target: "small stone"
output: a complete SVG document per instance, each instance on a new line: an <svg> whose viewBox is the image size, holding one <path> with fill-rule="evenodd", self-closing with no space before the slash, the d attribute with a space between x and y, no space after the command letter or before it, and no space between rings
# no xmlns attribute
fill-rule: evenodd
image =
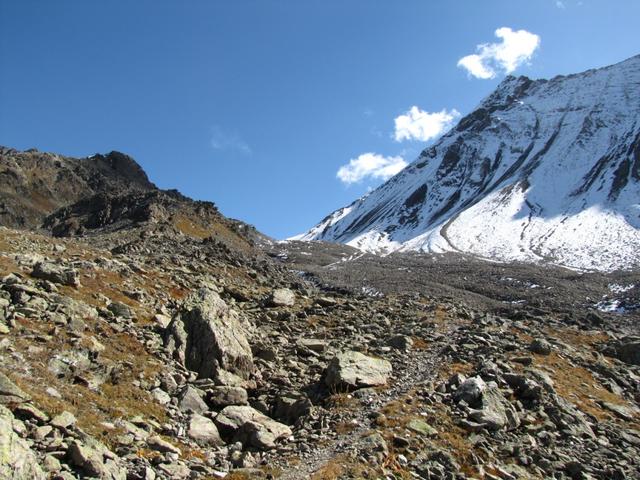
<svg viewBox="0 0 640 480"><path fill-rule="evenodd" d="M420 435L429 437L437 435L438 431L427 423L421 420L417 419L413 419L407 423L406 428L411 431Z"/></svg>
<svg viewBox="0 0 640 480"><path fill-rule="evenodd" d="M152 436L147 439L147 445L152 449L157 451L164 452L174 453L180 455L182 451L177 447L157 436Z"/></svg>
<svg viewBox="0 0 640 480"><path fill-rule="evenodd" d="M63 397L62 396L58 391L58 390L52 387L48 387L45 389L45 393L50 396L54 398L60 399Z"/></svg>

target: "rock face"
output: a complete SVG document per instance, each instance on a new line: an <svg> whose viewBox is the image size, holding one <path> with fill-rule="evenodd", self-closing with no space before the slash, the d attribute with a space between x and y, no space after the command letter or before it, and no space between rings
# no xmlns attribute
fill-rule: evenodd
<svg viewBox="0 0 640 480"><path fill-rule="evenodd" d="M388 379L392 372L392 366L388 360L374 358L355 351L348 351L336 355L329 365L326 372L325 382L330 389L355 389L382 385L386 384Z"/></svg>
<svg viewBox="0 0 640 480"><path fill-rule="evenodd" d="M185 301L180 311L173 319L167 330L165 345L170 354L187 368L197 373L200 378L213 378L220 367L245 379L249 378L254 369L251 349L244 332L244 328L237 313L229 307L215 291L204 288L197 291Z"/></svg>
<svg viewBox="0 0 640 480"><path fill-rule="evenodd" d="M34 454L30 449L27 443L14 432L14 426L15 420L11 412L4 407L0 405L0 478L8 480L44 480L47 478L38 463Z"/></svg>

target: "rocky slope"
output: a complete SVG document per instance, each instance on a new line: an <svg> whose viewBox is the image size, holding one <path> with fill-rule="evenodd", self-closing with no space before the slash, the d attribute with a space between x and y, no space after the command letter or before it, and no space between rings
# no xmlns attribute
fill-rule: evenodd
<svg viewBox="0 0 640 480"><path fill-rule="evenodd" d="M42 228L29 230L0 227L0 479L241 479L264 478L297 479L378 478L400 479L633 478L640 476L640 369L637 308L640 279L636 273L578 274L562 269L537 271L530 266L475 264L459 257L388 255L384 264L349 247L318 243L271 243L252 230L176 193L127 188L107 194L108 202L92 200L100 191L40 213ZM605 300L626 306L619 314L601 307ZM406 289L400 278L421 288Z"/></svg>
<svg viewBox="0 0 640 480"><path fill-rule="evenodd" d="M480 106L400 173L366 196L328 216L316 226L296 239L341 242L370 252L409 251L444 252L463 252L501 261L549 262L579 269L613 270L638 266L640 259L640 128L638 122L640 100L636 94L640 85L640 55L613 66L548 80L507 77Z"/></svg>

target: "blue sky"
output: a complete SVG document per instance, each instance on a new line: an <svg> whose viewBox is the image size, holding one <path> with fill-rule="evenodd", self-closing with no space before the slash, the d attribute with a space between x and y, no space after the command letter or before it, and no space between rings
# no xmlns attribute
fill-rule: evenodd
<svg viewBox="0 0 640 480"><path fill-rule="evenodd" d="M346 205L414 158L440 131L474 108L510 72L537 78L577 72L614 63L640 53L640 2L633 0L466 0L462 1L280 0L136 0L103 2L83 0L0 0L0 144L20 149L35 148L79 157L117 149L133 156L160 188L175 188L192 197L214 201L225 214L245 221L279 239L304 231L336 208Z"/></svg>

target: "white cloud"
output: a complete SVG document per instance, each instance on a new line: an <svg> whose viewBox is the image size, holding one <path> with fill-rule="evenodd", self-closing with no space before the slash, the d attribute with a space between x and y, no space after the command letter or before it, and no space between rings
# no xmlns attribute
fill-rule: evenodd
<svg viewBox="0 0 640 480"><path fill-rule="evenodd" d="M217 126L211 128L211 138L210 143L212 148L216 150L220 150L235 151L247 155L252 153L250 146L236 134L227 132Z"/></svg>
<svg viewBox="0 0 640 480"><path fill-rule="evenodd" d="M409 140L427 141L436 138L453 125L452 124L461 114L455 109L448 111L445 109L439 112L435 112L431 113L421 110L416 106L412 106L406 113L395 118L395 130L394 137L396 141Z"/></svg>
<svg viewBox="0 0 640 480"><path fill-rule="evenodd" d="M565 9L566 7L565 3L561 0L556 0L556 6L561 9Z"/></svg>
<svg viewBox="0 0 640 480"><path fill-rule="evenodd" d="M514 31L506 26L495 30L496 37L502 39L502 43L481 44L477 46L477 54L468 55L460 59L457 65L464 68L474 77L482 79L495 78L500 71L510 75L516 68L530 60L540 44L540 37L525 30Z"/></svg>
<svg viewBox="0 0 640 480"><path fill-rule="evenodd" d="M348 185L359 182L367 177L376 179L387 180L405 168L407 164L402 157L398 156L387 157L374 153L363 153L355 159L351 159L348 164L340 167L336 175L339 180Z"/></svg>

